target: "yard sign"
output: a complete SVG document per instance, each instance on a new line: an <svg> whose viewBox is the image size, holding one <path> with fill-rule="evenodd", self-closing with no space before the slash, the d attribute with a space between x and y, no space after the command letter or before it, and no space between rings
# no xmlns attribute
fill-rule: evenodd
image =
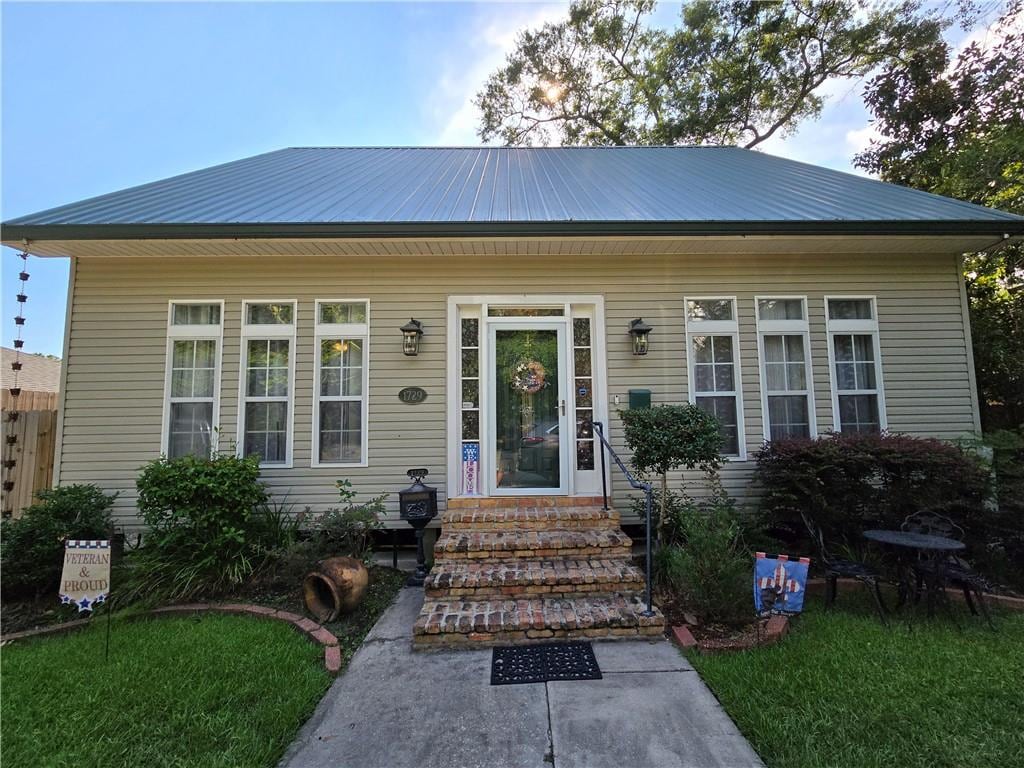
<svg viewBox="0 0 1024 768"><path fill-rule="evenodd" d="M802 609L810 559L802 556L797 562L791 561L788 555L781 554L769 556L762 552L756 552L754 579L754 596L755 610L759 616L784 613L789 614L800 613Z"/></svg>
<svg viewBox="0 0 1024 768"><path fill-rule="evenodd" d="M106 540L67 540L61 579L60 596L62 604L76 605L80 611L93 610L95 605L106 601L109 592L110 574L110 542Z"/></svg>

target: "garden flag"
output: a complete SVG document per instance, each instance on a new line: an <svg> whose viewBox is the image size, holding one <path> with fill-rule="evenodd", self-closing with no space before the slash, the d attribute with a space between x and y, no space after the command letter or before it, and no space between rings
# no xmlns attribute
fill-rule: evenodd
<svg viewBox="0 0 1024 768"><path fill-rule="evenodd" d="M478 495L478 487L480 448L479 443L467 442L463 444L462 458L463 480L463 491L464 495Z"/></svg>
<svg viewBox="0 0 1024 768"><path fill-rule="evenodd" d="M109 593L110 570L110 542L106 540L67 540L65 550L60 591L61 604L76 605L80 611L93 610L94 606L105 601Z"/></svg>
<svg viewBox="0 0 1024 768"><path fill-rule="evenodd" d="M754 579L754 596L755 610L759 616L766 616L770 614L794 614L802 611L810 558L802 557L796 562L790 560L789 556L782 554L769 556L762 552L756 552Z"/></svg>

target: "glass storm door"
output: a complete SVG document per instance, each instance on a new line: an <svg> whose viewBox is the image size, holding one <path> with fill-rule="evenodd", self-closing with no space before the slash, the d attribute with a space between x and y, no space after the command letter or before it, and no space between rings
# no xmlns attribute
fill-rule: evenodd
<svg viewBox="0 0 1024 768"><path fill-rule="evenodd" d="M564 323L534 322L490 323L491 434L484 437L490 444L494 472L492 491L498 495L563 494L568 492L568 443L566 407L566 355Z"/></svg>

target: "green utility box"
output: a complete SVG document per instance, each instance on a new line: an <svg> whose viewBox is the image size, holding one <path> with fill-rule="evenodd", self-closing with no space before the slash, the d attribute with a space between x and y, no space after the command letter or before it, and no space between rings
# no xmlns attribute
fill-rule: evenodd
<svg viewBox="0 0 1024 768"><path fill-rule="evenodd" d="M648 389L630 389L628 392L628 406L630 410L649 408L651 407L651 391Z"/></svg>

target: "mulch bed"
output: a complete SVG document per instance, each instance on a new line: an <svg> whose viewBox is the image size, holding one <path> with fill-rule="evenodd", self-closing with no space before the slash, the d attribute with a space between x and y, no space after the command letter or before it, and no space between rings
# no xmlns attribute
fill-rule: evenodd
<svg viewBox="0 0 1024 768"><path fill-rule="evenodd" d="M702 623L681 599L664 597L658 605L666 617L666 626L671 627L685 627L695 643L695 647L701 652L710 653L745 650L766 645L774 644L785 630L778 627L780 622L778 616L769 629L770 618L756 619L752 616L749 621L740 624Z"/></svg>

